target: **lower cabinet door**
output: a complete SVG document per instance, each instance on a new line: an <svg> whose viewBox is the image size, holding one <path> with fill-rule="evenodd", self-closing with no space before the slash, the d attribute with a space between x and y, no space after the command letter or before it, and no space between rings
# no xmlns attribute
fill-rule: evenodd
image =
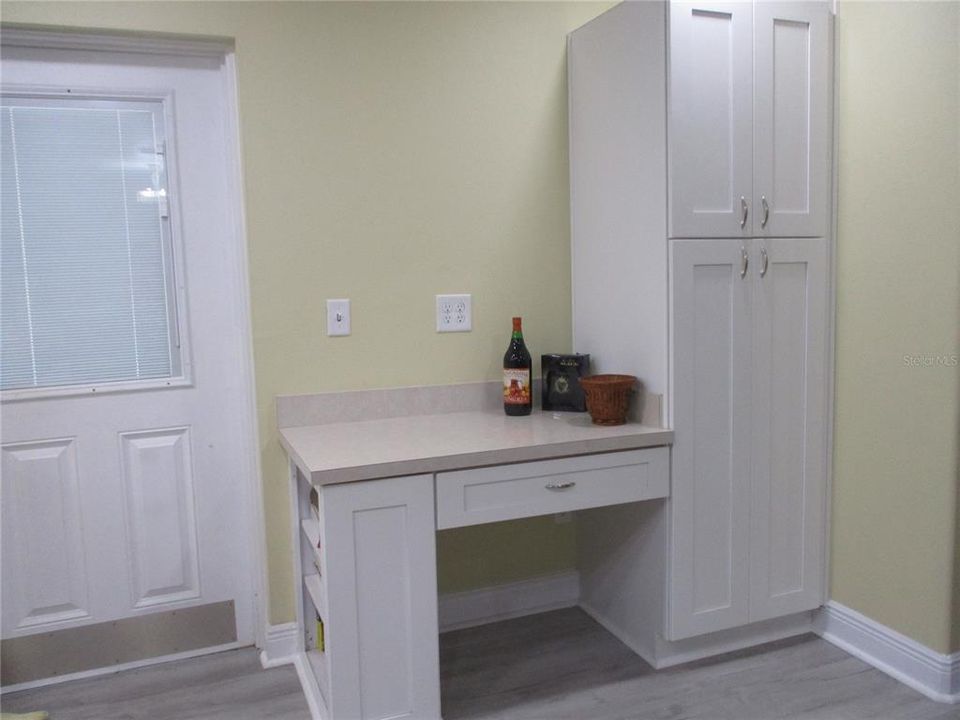
<svg viewBox="0 0 960 720"><path fill-rule="evenodd" d="M667 639L676 640L746 624L749 610L750 411L750 301L752 264L747 256L750 241L709 239L671 241L671 287L674 444L672 454L672 474Z"/></svg>
<svg viewBox="0 0 960 720"><path fill-rule="evenodd" d="M826 243L825 239L756 239L750 264L758 270L753 276L753 376L752 399L753 411L750 582L750 621L758 621L814 608L822 604L824 563L826 402L827 368L827 278Z"/></svg>
<svg viewBox="0 0 960 720"><path fill-rule="evenodd" d="M322 490L328 614L325 632L330 672L329 713L334 720L400 718L437 720L440 714L434 490L431 474L325 486Z"/></svg>

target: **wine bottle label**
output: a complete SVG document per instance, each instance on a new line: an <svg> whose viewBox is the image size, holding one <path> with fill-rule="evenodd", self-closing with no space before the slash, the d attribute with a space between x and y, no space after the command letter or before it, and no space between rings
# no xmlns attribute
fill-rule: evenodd
<svg viewBox="0 0 960 720"><path fill-rule="evenodd" d="M503 390L504 403L515 405L531 405L530 368L521 369L505 368L503 372L504 383Z"/></svg>

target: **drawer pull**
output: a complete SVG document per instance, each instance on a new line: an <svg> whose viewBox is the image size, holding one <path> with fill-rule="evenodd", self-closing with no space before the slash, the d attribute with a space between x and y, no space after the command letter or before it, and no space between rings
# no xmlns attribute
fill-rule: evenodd
<svg viewBox="0 0 960 720"><path fill-rule="evenodd" d="M555 483L548 483L544 488L551 490L565 490L571 488L575 486L575 481L565 481L567 482Z"/></svg>

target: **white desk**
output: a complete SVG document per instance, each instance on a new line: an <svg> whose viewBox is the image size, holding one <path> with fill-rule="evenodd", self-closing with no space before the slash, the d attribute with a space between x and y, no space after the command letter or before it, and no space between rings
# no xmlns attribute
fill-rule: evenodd
<svg viewBox="0 0 960 720"><path fill-rule="evenodd" d="M593 426L586 415L555 415L536 412L528 418L508 418L501 413L488 411L416 416L281 429L281 443L289 455L292 506L298 634L297 666L313 716L325 720L347 718L440 718L435 533L439 529L662 498L669 494L669 447L673 432L634 424L615 427ZM316 613L324 619L325 651L316 650ZM308 499L311 485L320 491L319 511L313 512Z"/></svg>

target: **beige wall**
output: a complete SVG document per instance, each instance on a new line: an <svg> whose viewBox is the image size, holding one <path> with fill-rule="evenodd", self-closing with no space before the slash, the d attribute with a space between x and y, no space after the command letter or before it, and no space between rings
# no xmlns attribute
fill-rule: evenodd
<svg viewBox="0 0 960 720"><path fill-rule="evenodd" d="M496 379L509 337L511 315L521 314L531 353L570 351L570 289L566 130L565 35L607 7L596 3L72 3L2 3L3 21L228 36L236 39L249 244L257 391L263 465L272 622L283 622L293 617L285 462L276 439L273 400L276 394ZM502 526L440 535L440 589L460 590L571 567L573 558L571 527L529 520L506 529ZM472 334L435 334L434 294L465 291L473 294L474 328ZM327 339L324 328L324 301L332 296L352 299L353 336Z"/></svg>
<svg viewBox="0 0 960 720"><path fill-rule="evenodd" d="M960 350L960 173L958 95L960 88L960 3L843 3L837 21L839 116L839 187L837 369L831 593L834 599L941 652L958 649L957 502L960 447L960 370L955 363Z"/></svg>

